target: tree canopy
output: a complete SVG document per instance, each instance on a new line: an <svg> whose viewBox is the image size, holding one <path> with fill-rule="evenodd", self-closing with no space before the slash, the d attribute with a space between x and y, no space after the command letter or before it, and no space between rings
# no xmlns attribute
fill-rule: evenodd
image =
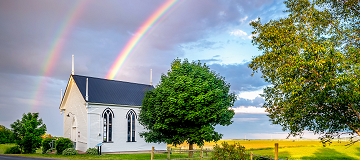
<svg viewBox="0 0 360 160"><path fill-rule="evenodd" d="M12 136L12 131L4 126L2 125L0 125L0 144L8 143L12 143L14 142Z"/></svg>
<svg viewBox="0 0 360 160"><path fill-rule="evenodd" d="M184 142L190 144L189 148L192 149L192 144L203 145L205 141L217 141L221 139L222 135L214 130L215 126L219 124L225 126L232 124L231 120L235 113L231 108L234 103L236 98L234 93L229 93L230 84L226 83L224 78L209 69L209 67L199 62L189 62L186 58L182 63L180 59L176 59L171 63L171 68L166 74L162 74L160 82L155 89L146 92L142 105L139 117L140 122L148 131L139 134L145 138L146 142L153 142L157 143L164 142L171 144L178 145Z"/></svg>
<svg viewBox="0 0 360 160"><path fill-rule="evenodd" d="M20 148L23 153L34 153L38 147L39 148L41 146L42 138L41 136L46 132L46 126L43 122L41 118L39 120L39 113L30 113L30 112L26 114L24 113L22 118L21 120L17 119L11 126L16 144L19 145Z"/></svg>
<svg viewBox="0 0 360 160"><path fill-rule="evenodd" d="M263 96L266 102L263 106L269 114L272 123L281 125L284 131L288 130L291 136L302 135L304 130L312 131L321 134L325 141L345 133L360 135L360 86L360 51L359 46L360 34L360 10L359 1L355 0L338 1L334 0L289 0L284 2L287 8L287 17L262 24L260 18L250 24L254 29L252 43L262 50L263 54L253 58L249 66L254 72L261 71L263 79L273 85L265 88Z"/></svg>

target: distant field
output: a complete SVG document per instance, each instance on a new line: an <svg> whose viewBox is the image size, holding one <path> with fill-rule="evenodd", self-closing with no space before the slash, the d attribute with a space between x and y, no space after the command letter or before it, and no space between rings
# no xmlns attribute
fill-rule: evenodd
<svg viewBox="0 0 360 160"><path fill-rule="evenodd" d="M247 152L253 151L253 154L258 155L265 156L269 157L270 155L274 158L274 147L275 143L279 143L279 158L284 159L287 157L290 159L321 159L325 160L332 159L360 159L360 143L356 143L356 144L349 147L345 146L349 142L344 142L338 143L338 141L334 141L330 146L323 147L322 143L318 140L302 140L298 141L288 140L252 140L248 141L242 140L222 140L216 143L213 142L209 143L205 143L204 148L210 149L216 144L220 145L224 141L230 144L239 143L246 148ZM189 145L185 144L175 147L177 148L182 147L182 149L187 149ZM174 147L175 146L167 145L170 147ZM199 148L196 145L195 148Z"/></svg>

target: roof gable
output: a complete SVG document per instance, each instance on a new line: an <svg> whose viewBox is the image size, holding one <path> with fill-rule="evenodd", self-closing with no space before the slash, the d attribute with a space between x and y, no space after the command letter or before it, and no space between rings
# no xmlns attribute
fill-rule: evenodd
<svg viewBox="0 0 360 160"><path fill-rule="evenodd" d="M86 95L86 78L88 78L88 102L100 103L113 104L128 105L141 106L146 90L150 90L155 88L151 85L148 85L128 82L111 80L91 77L76 75L72 75L72 76L80 91L84 99Z"/></svg>

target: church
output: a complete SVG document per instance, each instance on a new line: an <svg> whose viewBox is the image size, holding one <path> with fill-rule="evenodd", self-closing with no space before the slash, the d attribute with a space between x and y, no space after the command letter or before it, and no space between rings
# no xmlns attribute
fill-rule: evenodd
<svg viewBox="0 0 360 160"><path fill-rule="evenodd" d="M147 130L141 125L137 119L140 112L141 105L146 91L155 88L151 85L127 82L104 79L79 75L75 75L73 69L59 107L61 114L63 114L63 137L71 139L74 142L76 150L85 151L89 148L93 148L98 144L102 143L102 152L142 151L151 150L152 146L159 150L166 150L166 143L159 144L155 143L146 143L144 138L138 134Z"/></svg>

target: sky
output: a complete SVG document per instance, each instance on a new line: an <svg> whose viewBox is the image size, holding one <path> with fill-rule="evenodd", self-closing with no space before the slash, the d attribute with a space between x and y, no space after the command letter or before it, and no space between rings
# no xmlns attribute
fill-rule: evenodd
<svg viewBox="0 0 360 160"><path fill-rule="evenodd" d="M260 95L264 87L269 86L261 77L261 72L251 76L252 72L248 65L252 58L262 54L251 42L253 28L248 23L260 17L262 22L266 22L286 16L285 6L281 0L178 0L152 25L143 25L167 0L107 0L103 1L91 0L82 1L72 0L51 1L47 0L12 0L10 1L0 1L0 124L10 129L10 124L21 118L23 113L38 112L47 127L47 133L56 136L63 136L63 117L60 113L59 107L61 96L61 88L64 92L71 73L71 56L75 56L75 74L101 78L105 78L119 55L133 37L139 35L139 31L145 27L149 28L124 61L114 78L116 80L146 84L150 84L150 69L152 69L153 85L159 84L161 74L166 74L172 61L177 58L205 63L214 71L224 77L226 82L231 84L230 90L238 96L233 108L236 114L233 119L234 123L226 127L217 125L215 130L223 134L223 139L257 139L286 138L288 133L278 125L272 125L262 105L265 101ZM318 136L306 131L304 138L317 138Z"/></svg>

